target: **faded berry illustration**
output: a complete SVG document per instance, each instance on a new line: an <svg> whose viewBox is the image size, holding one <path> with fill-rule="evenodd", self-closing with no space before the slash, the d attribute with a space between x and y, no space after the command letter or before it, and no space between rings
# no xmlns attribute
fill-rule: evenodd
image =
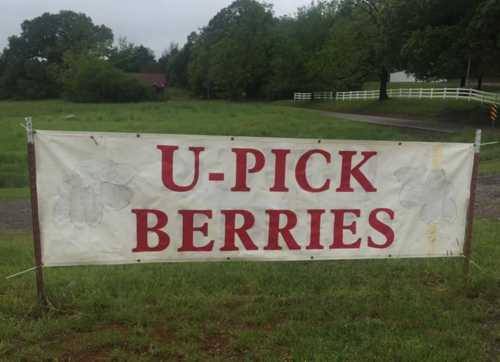
<svg viewBox="0 0 500 362"><path fill-rule="evenodd" d="M137 172L130 166L109 161L101 161L89 160L82 162L68 174L60 188L60 192L55 205L54 213L56 224L66 224L70 223L78 227L95 226L101 222L105 209L116 210L121 210L130 204L133 194L132 189L128 186Z"/></svg>
<svg viewBox="0 0 500 362"><path fill-rule="evenodd" d="M428 224L434 223L438 223L443 220L451 223L455 221L457 214L457 206L452 194L451 182L447 179L445 171L442 169L428 171L426 168L415 168L405 167L397 170L394 175L402 185L399 197L401 206L408 209L418 208L420 211L420 219Z"/></svg>

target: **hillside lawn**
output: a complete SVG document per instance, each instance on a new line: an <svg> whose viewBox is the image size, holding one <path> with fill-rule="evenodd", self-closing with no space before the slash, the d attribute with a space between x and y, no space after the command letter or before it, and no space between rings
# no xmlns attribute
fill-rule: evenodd
<svg viewBox="0 0 500 362"><path fill-rule="evenodd" d="M471 280L465 286L462 273L463 259L449 259L258 263L157 264L125 266L54 268L45 269L47 293L52 305L48 310L41 309L35 302L34 274L30 273L8 280L3 277L33 266L31 235L24 232L0 231L0 360L129 360L133 361L180 360L267 360L435 361L456 360L493 361L500 355L500 225L496 220L478 220L475 226ZM473 129L452 135L391 128L337 120L279 104L212 102L176 100L172 102L117 105L70 104L59 101L0 102L0 185L8 187L0 191L0 198L26 198L25 130L19 125L27 115L33 116L35 128L89 131L112 131L350 139L446 141L473 141ZM498 158L499 147L484 148L484 157ZM498 131L485 130L487 141L499 137ZM500 167L494 165L491 172L500 173Z"/></svg>

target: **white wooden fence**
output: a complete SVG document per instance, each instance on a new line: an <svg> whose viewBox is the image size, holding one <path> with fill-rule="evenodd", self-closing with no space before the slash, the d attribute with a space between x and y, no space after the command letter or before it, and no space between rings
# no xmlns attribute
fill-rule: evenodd
<svg viewBox="0 0 500 362"><path fill-rule="evenodd" d="M299 101L311 101L312 99L312 93L294 93L294 102Z"/></svg>
<svg viewBox="0 0 500 362"><path fill-rule="evenodd" d="M326 91L328 92L314 92L313 95L313 99L316 100L334 100L334 93L330 91Z"/></svg>
<svg viewBox="0 0 500 362"><path fill-rule="evenodd" d="M294 97L293 102L299 101L326 100L333 100L335 99L334 92L330 91L321 91L323 92L303 93L294 93Z"/></svg>
<svg viewBox="0 0 500 362"><path fill-rule="evenodd" d="M500 105L500 94L482 91L474 89L462 88L402 88L398 89L388 89L387 92L388 96L394 98L409 98L420 99L424 98L431 99L461 99L469 101L474 101L482 103ZM380 94L379 90L371 90L367 91L337 92L335 98L339 101L362 100L378 99Z"/></svg>

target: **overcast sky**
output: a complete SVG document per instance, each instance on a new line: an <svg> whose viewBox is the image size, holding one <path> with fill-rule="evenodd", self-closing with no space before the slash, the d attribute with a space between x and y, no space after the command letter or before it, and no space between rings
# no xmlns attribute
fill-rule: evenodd
<svg viewBox="0 0 500 362"><path fill-rule="evenodd" d="M210 19L221 9L229 5L233 0L0 0L0 49L6 47L8 36L20 33L20 25L23 20L38 16L45 12L55 13L62 9L83 12L90 16L96 24L104 24L112 29L116 39L125 36L129 41L142 44L154 50L158 57L171 41L183 44L188 34L207 24ZM293 14L298 7L309 4L312 0L272 0L267 2L274 4L275 15Z"/></svg>

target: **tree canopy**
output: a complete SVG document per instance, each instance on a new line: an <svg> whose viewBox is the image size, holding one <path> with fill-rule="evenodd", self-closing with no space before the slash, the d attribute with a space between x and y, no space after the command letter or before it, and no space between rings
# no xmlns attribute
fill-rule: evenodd
<svg viewBox="0 0 500 362"><path fill-rule="evenodd" d="M70 11L62 11L57 14L46 13L31 20L24 21L21 26L21 34L9 37L8 44L2 55L3 71L0 77L0 95L5 97L36 98L43 98L59 96L61 89L59 76L65 53L91 54L97 56L105 56L112 45L113 35L112 30L103 25L95 25L90 18L84 14Z"/></svg>
<svg viewBox="0 0 500 362"><path fill-rule="evenodd" d="M136 73L143 72L154 72L158 70L156 59L153 51L150 49L142 45L136 45L130 42L128 42L126 38L120 38L119 41L118 46L113 48L109 52L109 56L108 58L111 63L118 68L126 72L132 72Z"/></svg>
<svg viewBox="0 0 500 362"><path fill-rule="evenodd" d="M289 98L294 91L349 90L359 89L367 80L379 80L381 101L387 97L387 87L390 72L405 70L422 79L450 79L474 77L478 80L477 87L481 87L483 77L500 76L500 0L319 0L298 9L294 15L277 17L269 4L254 0L237 0L221 10L200 30L191 32L182 46L172 43L157 61L152 50L140 44L133 44L122 38L113 48L113 32L104 25L95 25L87 15L64 10L56 14L47 13L22 23L21 34L9 37L9 44L0 55L0 97L13 97L42 98L59 96L63 89L64 73L70 65L64 61L74 56L87 57L100 60L93 63L95 69L104 69L104 63L123 72L164 72L170 85L189 89L200 97L237 99L254 98L266 99Z"/></svg>

